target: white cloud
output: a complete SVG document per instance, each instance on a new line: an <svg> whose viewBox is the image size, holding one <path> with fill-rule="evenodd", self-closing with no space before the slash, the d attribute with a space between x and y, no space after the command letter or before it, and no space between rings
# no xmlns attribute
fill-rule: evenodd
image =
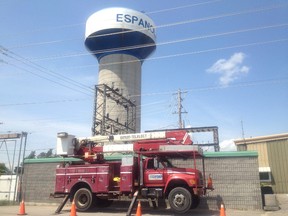
<svg viewBox="0 0 288 216"><path fill-rule="evenodd" d="M234 53L228 60L226 59L220 59L217 61L209 68L206 71L210 73L215 73L220 74L220 76L219 81L220 85L225 87L229 85L232 82L237 79L241 76L248 73L250 69L250 68L242 64L245 58L245 54L241 52L238 53Z"/></svg>
<svg viewBox="0 0 288 216"><path fill-rule="evenodd" d="M236 147L234 143L234 139L228 139L230 140L226 140L222 141L219 145L220 145L220 151L237 151Z"/></svg>

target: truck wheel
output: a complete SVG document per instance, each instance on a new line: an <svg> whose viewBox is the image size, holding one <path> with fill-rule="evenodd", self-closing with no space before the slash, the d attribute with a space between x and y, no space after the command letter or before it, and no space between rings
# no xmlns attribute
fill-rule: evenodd
<svg viewBox="0 0 288 216"><path fill-rule="evenodd" d="M74 196L74 200L77 210L81 212L87 211L91 206L92 202L92 194L90 190L85 188L78 189Z"/></svg>
<svg viewBox="0 0 288 216"><path fill-rule="evenodd" d="M179 214L185 213L190 210L192 202L192 197L190 192L185 188L181 187L177 187L170 191L169 195L168 196L168 200L171 207L176 213L181 213Z"/></svg>

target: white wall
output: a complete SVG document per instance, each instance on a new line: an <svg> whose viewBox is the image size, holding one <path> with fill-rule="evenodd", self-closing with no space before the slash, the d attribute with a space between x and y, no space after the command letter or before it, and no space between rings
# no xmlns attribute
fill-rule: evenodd
<svg viewBox="0 0 288 216"><path fill-rule="evenodd" d="M16 175L1 175L0 178L0 200L5 200L12 201L14 200L14 196L16 180Z"/></svg>

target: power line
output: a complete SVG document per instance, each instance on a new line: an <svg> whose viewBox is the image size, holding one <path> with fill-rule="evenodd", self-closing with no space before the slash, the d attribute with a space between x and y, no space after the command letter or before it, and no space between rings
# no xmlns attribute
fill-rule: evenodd
<svg viewBox="0 0 288 216"><path fill-rule="evenodd" d="M80 90L78 90L69 86L65 85L64 84L59 82L43 76L31 71L24 68L22 68L14 64L13 64L6 62L8 64L14 67L23 71L25 71L34 75L38 77L46 80L59 85L61 86L77 92L80 93L82 93L89 96L93 96L89 94L87 94L87 93Z"/></svg>
<svg viewBox="0 0 288 216"><path fill-rule="evenodd" d="M79 119L83 120L83 115L82 115L78 117L72 116L74 117L60 118L56 117L35 119L24 119L14 120L10 120L6 121L9 123L14 122L31 122L33 123L46 122L54 124L55 121L57 121L61 120L63 122L71 122L69 121ZM38 133L40 131L30 131L30 134L34 133ZM49 126L45 125L40 125L43 127L51 127L48 125ZM90 120L90 117L89 118Z"/></svg>
<svg viewBox="0 0 288 216"><path fill-rule="evenodd" d="M263 30L272 28L287 27L288 23L284 23L282 24L272 25L259 27L244 29L226 32L218 33L207 35L205 35L183 39L176 40L159 43L156 43L156 46L167 45L195 40L211 38L214 37L225 36L233 34L243 33L253 31ZM93 54L100 54L104 53L121 51L125 51L133 49L143 48L147 47L154 46L154 44L145 44L143 45L129 46L117 48L107 49L100 50L92 52L84 52L73 54L61 55L38 58L31 59L31 62L34 62L46 60L53 60L57 59L73 57L86 56ZM113 64L117 64L120 62L117 62ZM122 62L125 63L127 62Z"/></svg>
<svg viewBox="0 0 288 216"><path fill-rule="evenodd" d="M168 58L177 57L186 55L199 54L209 52L235 48L252 46L261 45L272 43L281 42L286 42L288 39L285 38L283 39L269 41L259 42L247 44L238 45L226 47L222 47L213 49L183 53L174 54L172 55L160 56L147 59L148 60L154 60ZM57 82L59 81L52 80L48 78L33 72L20 67L14 64L8 63L2 60L3 63L6 63L11 65L17 68L33 74L41 78L45 79L49 81L57 84L75 91L79 91L66 85L62 85L64 84ZM8 50L2 47L2 54L9 57L13 59L15 59L23 63L27 64L26 60L30 63L34 64L33 62L24 58L24 60L20 60L10 56L7 53ZM267 28L278 27L287 26L287 24L281 24L277 25L269 26L253 28L253 30L258 29L263 29ZM215 34L213 35L222 35L231 33L232 32L223 33ZM210 37L214 36L212 35L208 35L204 36L201 36L201 38ZM110 63L113 64L127 63L128 61L124 62L120 62ZM239 30L236 32L243 31L249 31L249 29L245 29L247 30ZM62 79L62 80L66 81L64 75ZM88 95L86 92L84 92L80 91L85 94ZM10 51L8 52L12 53L16 55L16 54ZM190 38L190 40L194 39L196 38ZM68 83L72 83L69 80ZM170 43L172 42L168 42L166 43ZM36 64L36 66L40 66L38 65ZM134 61L129 61L132 62Z"/></svg>
<svg viewBox="0 0 288 216"><path fill-rule="evenodd" d="M23 71L25 71L34 75L41 78L57 84L61 86L87 95L92 96L80 90L75 89L74 87L76 87L87 90L87 89L91 90L92 93L93 89L80 83L73 80L60 74L58 74L50 70L45 68L38 64L34 63L29 60L25 58L20 56L14 52L10 51L2 46L0 46L0 52L5 56L12 59L20 62L27 66L37 70L53 78L57 78L57 81L56 81L52 79L26 69L10 62L9 62L2 60L5 63L19 69ZM66 83L71 84L74 86L72 87L68 86L60 82L61 80L65 82Z"/></svg>
<svg viewBox="0 0 288 216"><path fill-rule="evenodd" d="M46 31L53 30L57 30L65 28L77 27L81 25L85 25L85 23L80 23L76 24L72 24L59 26L55 26L50 28L42 28L26 31L22 31L21 34L11 35L13 34L0 35L0 37L6 36L10 37L15 36L22 36L24 34L30 34L30 33L32 34L37 32Z"/></svg>
<svg viewBox="0 0 288 216"><path fill-rule="evenodd" d="M288 6L288 4L284 4L280 5L274 5L269 7L265 7L256 9L251 9L238 12L227 13L218 15L201 18L188 20L169 24L162 25L159 27L170 27L178 25L182 25L184 24L200 22L205 21L217 19L234 16L253 13L262 12L275 9L286 7Z"/></svg>
<svg viewBox="0 0 288 216"><path fill-rule="evenodd" d="M153 60L157 60L169 58L179 57L189 55L203 54L204 53L219 51L230 49L240 48L253 46L266 45L274 43L288 42L288 38L281 38L283 39L279 39L267 41L257 42L245 44L235 45L231 46L221 47L203 50L196 51L183 53L174 54L161 56L155 57L151 57L145 60L146 59L139 59L142 60L149 61ZM110 65L120 64L137 62L140 60L128 60L130 61L117 62L102 64L103 66Z"/></svg>
<svg viewBox="0 0 288 216"><path fill-rule="evenodd" d="M288 77L284 77L276 79L259 80L247 82L242 82L231 85L227 87L223 87L219 85L215 86L210 86L197 88L185 89L187 93L203 91L207 91L224 90L230 88L248 87L260 85L266 85L286 83L288 82ZM141 95L143 96L147 96L164 95L170 95L174 93L178 94L177 93L177 91L166 91L164 92L145 93ZM158 113L162 113L163 115L163 109L158 111L154 109L153 110L152 112L146 112L142 114L146 116L149 115L154 115ZM31 120L27 119L25 120L18 120L21 121L25 121L32 122L36 121L36 122L40 121L39 119L35 119ZM41 121L44 121L48 120L50 121L52 119L41 119ZM53 120L57 120L57 118L53 118ZM144 103L142 106L146 106ZM151 103L149 104L154 104L152 103ZM71 119L72 118L68 119L71 120ZM167 114L168 116L168 111Z"/></svg>
<svg viewBox="0 0 288 216"><path fill-rule="evenodd" d="M185 42L194 40L205 39L214 37L223 36L234 34L243 33L254 31L264 30L266 29L282 27L287 27L288 25L288 23L282 23L284 24L279 24L266 26L250 28L247 29L243 29L226 32L218 33L207 35L198 36L184 39L182 39L171 41L159 43L158 42L157 46L162 45L166 45L176 43Z"/></svg>
<svg viewBox="0 0 288 216"><path fill-rule="evenodd" d="M191 92L208 91L219 90L228 89L226 88L244 87L260 85L267 84L275 84L284 83L288 82L288 77L281 77L283 78L273 79L260 80L245 82L241 82L234 84L230 84L230 85L226 87L220 86L222 85L209 86L196 88L186 89L183 91ZM177 91L173 90L175 91L156 92L150 93L144 93L140 95L131 95L131 97L144 96L166 95L169 95L177 93Z"/></svg>
<svg viewBox="0 0 288 216"><path fill-rule="evenodd" d="M65 99L61 100L57 100L37 102L30 102L16 103L4 104L0 104L0 107L13 106L20 106L33 105L50 104L60 103L73 102L78 102L86 100L89 100L87 99ZM1 125L1 121L0 123Z"/></svg>
<svg viewBox="0 0 288 216"><path fill-rule="evenodd" d="M150 12L144 13L147 14L152 14L165 12L169 12L175 10L183 9L191 7L199 6L201 5L213 3L223 1L221 0L211 0L213 1L202 2L188 5L180 6L177 7L164 9Z"/></svg>
<svg viewBox="0 0 288 216"><path fill-rule="evenodd" d="M284 4L280 5L274 5L269 7L265 7L256 9L251 9L243 11L237 12L227 13L214 16L204 17L205 18L191 19L173 23L164 24L156 26L154 27L157 29L169 27L174 27L174 26L187 24L194 23L211 20L229 17L232 16L236 16L246 14L261 12L280 8L287 7L288 5L288 4ZM62 42L74 40L80 40L78 39L67 39L63 40L58 40L42 42L28 44L20 46L9 47L9 49L24 48L31 46L36 46ZM103 34L99 35L89 36L89 38L95 38L109 36L114 35L123 34L123 32L114 32L116 33L111 33ZM141 29L125 31L125 33L129 33L137 31L147 31L145 30L147 29L143 28Z"/></svg>
<svg viewBox="0 0 288 216"><path fill-rule="evenodd" d="M147 59L146 61L149 60L157 60L167 58L178 57L182 56L199 54L211 52L224 50L238 48L254 46L265 45L275 43L283 42L287 42L288 40L288 38L283 38L281 39L274 40L259 42L257 42L245 44L230 46L222 47L210 49L197 51L191 52L181 53L169 55L156 57Z"/></svg>
<svg viewBox="0 0 288 216"><path fill-rule="evenodd" d="M284 77L277 79L259 80L247 82L241 82L234 84L230 84L229 86L225 87L224 87L220 85L203 87L187 89L185 89L185 92L195 92L204 91L221 90L229 88L253 86L267 84L276 84L288 82L288 77ZM33 102L14 103L10 104L0 104L0 107L11 106L21 106L30 105L47 104L52 103L50 104L58 103L62 103L82 101L88 99L64 99L62 100L49 101ZM140 95L131 95L131 97L148 96L169 95L173 94L177 94L179 90L178 91L172 90L172 91L145 93L144 93ZM141 104L140 107L143 107L162 103L166 101L165 99L165 101L161 101L153 102L146 104Z"/></svg>
<svg viewBox="0 0 288 216"><path fill-rule="evenodd" d="M59 26L57 26L49 28L43 28L31 30L24 32L22 30L21 34L20 34L16 36L21 36L24 34L34 33L37 32L42 31L57 30L67 28L77 27L81 25L85 25L87 23L79 23L77 24L71 24ZM192 4L181 6L176 7L172 8L169 8L156 11L147 12L144 14L153 14L165 12L182 9L191 7L198 6L206 4L208 4L218 2L223 0L211 0L213 1L209 1L200 3ZM1 38L4 35L0 35ZM7 35L10 37L13 35ZM74 40L73 38L72 40Z"/></svg>
<svg viewBox="0 0 288 216"><path fill-rule="evenodd" d="M254 43L243 45L239 45L227 47L205 50L194 52L185 53L172 55L164 56L157 57L148 59L148 60L152 60L157 59L175 57L185 55L197 54L202 53L213 51L217 51L219 50L235 48L247 46L261 45L266 44L272 43L281 42L287 41L287 39L279 39L281 40L277 40L265 42ZM174 43L178 42L191 41L189 40L201 39L216 36L228 35L228 34L244 32L252 30L250 29L246 29L244 30L239 30L232 32L221 33L212 35L208 35L204 36L191 38L173 41L163 42L165 43L160 43L157 45L162 45ZM253 30L265 29L267 28L280 27L287 26L287 24L281 24L272 26L258 27L251 29ZM25 59L32 63L34 63L33 62L27 59ZM119 63L118 61L117 65Z"/></svg>
<svg viewBox="0 0 288 216"><path fill-rule="evenodd" d="M275 40L269 41L252 43L248 44L238 45L226 47L212 49L199 51L192 52L179 54L169 55L168 56L156 57L148 59L148 60L152 60L166 58L176 57L186 55L198 54L203 53L214 51L219 51L221 50L235 48L252 46L268 44L278 42L284 42L288 41L288 39L278 39L280 40ZM32 72L28 71L28 72L32 73L37 76L41 76ZM172 92L168 92L169 94L174 93ZM153 93L154 95L160 93ZM134 97L140 95L133 95ZM42 77L42 78L47 79L46 77ZM212 89L216 89L214 88L216 87L212 87ZM16 67L18 67L19 66L13 65ZM56 82L52 80L51 80L49 81ZM26 71L28 70L24 69L22 69ZM167 92L165 93L166 95L167 93ZM219 88L219 87L218 87L215 88ZM143 96L145 95L144 93ZM121 63L120 61L119 63ZM60 85L62 85L61 83ZM68 88L70 88L69 86ZM74 88L73 90L75 90Z"/></svg>
<svg viewBox="0 0 288 216"><path fill-rule="evenodd" d="M2 46L0 46L0 52L5 56L9 58L13 59L22 63L32 68L39 70L43 73L47 74L48 75L64 81L70 84L73 84L74 87L75 85L83 89L93 90L92 88L74 80L61 74L59 74L38 64L31 61L30 60L19 55Z"/></svg>
<svg viewBox="0 0 288 216"><path fill-rule="evenodd" d="M258 30L272 28L280 27L284 27L288 25L285 23L283 24L273 25L261 27L239 30L228 32L214 34L201 36L178 40L159 43L156 45L165 45L175 43L184 42L194 40L207 38L221 36L232 34ZM50 74L51 72L53 77L54 76L59 79L65 80L65 82L67 82L71 84L71 82L79 87L83 88L82 87L90 89L88 90L92 90L92 88L91 88L75 81L71 79L55 73L49 70ZM177 56L188 55L192 53L185 53L183 54L178 54L174 55L150 58L149 60L164 58L175 57ZM147 46L149 46L149 44L144 46L140 46L126 47L118 49L119 50L126 50L135 48L139 48ZM33 64L39 67L39 65L36 65L33 61L23 58L24 62L22 60L22 63L27 63L28 62ZM71 56L67 55L69 56L59 56L56 58L61 58L70 57ZM104 50L102 51L98 51L101 52L108 52ZM78 56L82 54L77 54L79 55L73 55L74 56ZM88 53L84 55L90 55L90 53ZM119 62L117 62L113 64L119 64ZM9 51L9 52L13 54L13 52ZM127 63L125 62L120 62L123 63ZM41 67L44 69L46 68ZM248 44L251 45L253 44Z"/></svg>

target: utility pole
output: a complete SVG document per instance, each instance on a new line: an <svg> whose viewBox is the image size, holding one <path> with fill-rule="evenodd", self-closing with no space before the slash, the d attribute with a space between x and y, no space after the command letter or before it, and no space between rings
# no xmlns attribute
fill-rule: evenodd
<svg viewBox="0 0 288 216"><path fill-rule="evenodd" d="M177 94L177 110L178 110L177 112L173 112L173 114L178 114L178 122L179 128L183 128L183 124L184 126L182 119L182 115L183 113L187 113L186 111L182 111L183 108L182 103L183 99L181 95L183 94L181 93L187 93L187 91L181 91L181 89L179 89L177 93L174 94Z"/></svg>

